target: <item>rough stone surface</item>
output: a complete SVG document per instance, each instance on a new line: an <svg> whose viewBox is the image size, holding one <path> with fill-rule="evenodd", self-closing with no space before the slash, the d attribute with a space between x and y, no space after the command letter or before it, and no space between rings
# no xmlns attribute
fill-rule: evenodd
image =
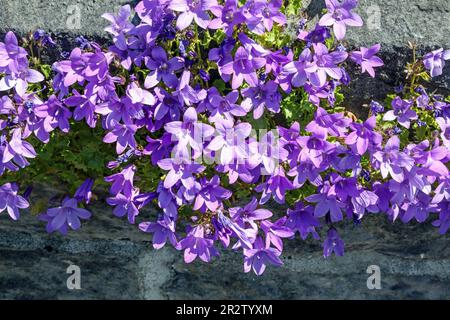
<svg viewBox="0 0 450 320"><path fill-rule="evenodd" d="M347 244L345 256L326 260L322 257L320 243L316 241L287 241L283 257L284 266L280 268L269 268L262 277L243 273L242 257L240 253L223 251L221 258L208 265L197 261L188 265L183 263L182 253L170 248L154 251L151 247L150 238L125 221L112 216L111 209L99 201L91 208L94 214L92 219L84 223L80 231L70 233L67 237L46 234L44 224L25 211L20 221L13 223L6 214L0 215L0 299L222 299L450 299L450 251L448 236L440 236L435 228L428 225L414 225L390 224L381 216L368 217L361 226L345 226L342 235ZM66 284L69 275L65 271L71 263L81 268L81 290L68 290ZM369 290L366 285L368 276L366 270L372 264L381 268L381 290ZM150 209L141 219L155 214ZM273 211L282 209L274 206Z"/></svg>
<svg viewBox="0 0 450 320"><path fill-rule="evenodd" d="M450 252L448 235L441 237L431 225L412 225L390 224L382 217L370 217L359 227L347 226L342 235L347 244L345 257L322 259L320 243L312 241L287 241L283 268L271 268L261 277L242 273L242 255L224 251L221 258L208 265L196 261L188 266L182 262L182 254L173 249L153 250L148 237L122 220L112 217L111 210L100 202L93 207L94 217L83 225L81 230L66 237L45 234L43 223L25 212L20 222L13 222L4 214L0 214L0 299L178 299L329 299L450 299ZM407 41L416 40L423 50L442 46L450 48L450 2L446 0L361 0L360 13L366 21L373 18L367 10L380 8L380 29L366 27L349 31L349 46L358 46L381 42L386 66L376 80L353 73L357 78L349 89L349 105L356 111L371 98L380 99L402 80L402 68L411 56L406 47ZM122 0L70 0L24 0L20 1L0 0L0 33L13 29L23 34L38 27L57 32L57 39L62 42L64 48L70 48L76 36L82 34L91 38L106 39L103 29L106 24L99 16L128 1ZM81 267L81 291L68 291L66 269L71 263ZM368 275L366 271L369 265L377 265L381 267L382 290L368 290L366 284ZM323 7L322 0L305 1L305 7L310 16L317 16ZM450 89L450 69L446 68L445 74L433 84L443 92ZM80 29L69 29L67 22L76 11L71 5L79 6L81 20Z"/></svg>
<svg viewBox="0 0 450 320"><path fill-rule="evenodd" d="M105 36L103 29L108 25L107 21L101 18L101 15L106 12L117 12L121 5L134 2L129 0L60 0L56 1L44 0L26 0L22 1L0 0L1 12L0 10L1 29L11 29L26 33L40 28L54 32L60 32L77 34L87 36Z"/></svg>

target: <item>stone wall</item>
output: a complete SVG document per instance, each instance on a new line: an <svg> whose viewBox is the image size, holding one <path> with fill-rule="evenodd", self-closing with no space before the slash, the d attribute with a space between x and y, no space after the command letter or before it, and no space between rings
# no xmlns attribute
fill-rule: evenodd
<svg viewBox="0 0 450 320"><path fill-rule="evenodd" d="M81 230L71 233L65 237L57 234L49 235L45 232L45 223L39 221L28 212L23 212L20 222L13 222L4 214L0 215L0 299L203 299L450 299L450 250L448 236L440 236L435 228L429 225L390 223L382 216L375 215L365 218L360 226L348 225L340 232L347 245L345 257L323 258L320 241L287 241L283 257L284 266L280 268L268 268L262 277L243 273L243 259L241 254L223 250L221 258L210 264L205 264L198 261L188 265L184 264L182 252L169 248L158 251L153 250L149 237L123 219L113 218L111 208L98 201L90 208L93 213L92 219L83 223ZM69 276L66 271L71 264L81 267L81 290L68 290L66 283ZM381 290L371 290L367 289L367 268L373 265L379 266L381 271ZM46 194L54 194L60 192L53 189L39 188L33 196L35 200ZM156 209L150 209L137 218L139 223L156 215ZM285 208L271 206L274 212Z"/></svg>
<svg viewBox="0 0 450 320"><path fill-rule="evenodd" d="M242 273L242 255L225 251L220 259L209 265L198 262L188 265L183 263L182 254L173 249L153 250L148 237L123 220L113 218L110 208L98 203L92 209L94 217L84 224L81 230L66 237L46 234L43 223L25 212L20 222L13 222L4 214L0 214L0 299L18 298L27 299L88 299L92 298L127 299L175 299L179 298L218 299L318 299L322 298L353 299L450 299L450 251L448 236L440 236L435 228L428 225L404 225L400 223L390 224L381 216L368 217L361 226L347 226L342 235L347 244L345 257L323 260L320 243L313 241L288 241L283 257L285 265L279 269L271 268L261 277ZM408 41L417 40L423 50L441 46L450 48L450 2L446 0L361 0L360 13L365 20L373 23L361 29L349 31L350 46L365 46L378 42L382 44L386 66L376 80L353 73L358 80L349 88L348 101L353 110L365 114L360 106L373 98L380 99L402 80L402 69L410 54L405 48ZM20 1L0 0L0 33L13 29L23 34L39 27L55 32L59 41L69 48L77 34L103 40L106 36L102 30L106 24L99 16L128 1L94 0L24 0ZM66 286L66 269L71 263L81 267L81 290L69 291ZM367 269L371 265L377 265L381 268L382 290L369 290L366 285ZM305 2L305 9L313 17L320 13L323 1L311 0ZM441 90L450 90L450 68L433 85ZM77 26L71 18L79 13L82 22Z"/></svg>

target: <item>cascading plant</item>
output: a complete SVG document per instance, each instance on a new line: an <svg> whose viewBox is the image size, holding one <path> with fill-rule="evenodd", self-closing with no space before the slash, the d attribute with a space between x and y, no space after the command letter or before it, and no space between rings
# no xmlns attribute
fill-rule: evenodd
<svg viewBox="0 0 450 320"><path fill-rule="evenodd" d="M367 120L359 120L345 108L341 87L352 81L346 69L351 62L373 77L383 62L377 55L381 45L350 51L344 41L347 27L361 27L364 21L354 12L357 0L326 0L326 12L315 26L309 27L299 1L265 0L143 0L134 7L124 5L118 14L103 15L111 24L106 30L113 38L108 49L80 37L78 47L51 66L41 62L40 53L56 43L41 29L21 41L10 31L0 45L0 90L4 93L0 102L0 173L3 184L0 188L0 212L6 211L13 220L19 219L19 210L30 207L31 181L61 180L72 193L57 208L47 208L47 202L38 201L31 208L47 226L47 231L64 233L81 228L81 221L91 217L88 205L93 201L95 188L109 186L108 203L117 217L125 217L144 232L153 234L153 248L160 249L168 243L184 253L184 261L189 263L197 259L207 262L219 254L219 245L243 253L245 272L263 273L267 265L282 266L283 240L297 237L322 239L324 257L344 254L344 243L337 230L344 221L359 223L368 215L385 214L391 221L431 221L444 235L450 227L450 182L448 168L450 157L450 100L436 94L429 94L421 84L441 75L450 51L436 50L408 65L408 82L397 95L389 95L384 103L372 101ZM285 212L268 210L268 204L286 205L290 208ZM147 206L158 207L159 216L153 217L143 210ZM28 188L19 195L19 184Z"/></svg>

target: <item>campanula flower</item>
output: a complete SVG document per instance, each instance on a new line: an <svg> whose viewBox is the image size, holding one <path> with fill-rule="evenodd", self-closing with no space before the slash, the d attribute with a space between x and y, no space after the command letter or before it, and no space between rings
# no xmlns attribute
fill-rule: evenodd
<svg viewBox="0 0 450 320"><path fill-rule="evenodd" d="M145 88L152 88L156 86L161 80L169 87L173 88L177 86L178 80L174 73L179 70L183 68L184 64L184 59L179 57L174 57L169 60L166 51L161 47L154 47L151 52L151 56L146 63L147 68L151 71L146 78L145 83Z"/></svg>
<svg viewBox="0 0 450 320"><path fill-rule="evenodd" d="M429 70L432 77L440 76L443 72L443 69L445 65L445 61L450 59L450 50L445 50L445 51L441 48L439 49L431 52L424 56L424 58L423 62L426 69Z"/></svg>
<svg viewBox="0 0 450 320"><path fill-rule="evenodd" d="M343 218L342 210L346 205L338 199L335 189L329 182L326 182L320 189L318 194L316 194L306 197L307 202L315 203L314 216L318 218L323 217L329 212L332 223L333 222L337 222L342 220Z"/></svg>
<svg viewBox="0 0 450 320"><path fill-rule="evenodd" d="M203 213L209 210L214 213L221 205L224 200L228 199L232 196L232 192L224 188L220 184L220 177L216 175L208 181L208 180L204 178L200 180L201 188L196 197L193 208L194 210L198 210Z"/></svg>
<svg viewBox="0 0 450 320"><path fill-rule="evenodd" d="M282 253L277 249L265 246L263 241L259 236L256 240L252 249L244 249L244 271L247 273L253 270L256 275L260 275L264 273L266 266L270 264L277 266L281 266L283 263L279 257Z"/></svg>
<svg viewBox="0 0 450 320"><path fill-rule="evenodd" d="M208 28L210 22L210 18L207 12L212 6L218 6L217 0L177 0L170 2L168 7L173 10L181 13L177 19L176 25L179 30L183 30L190 26L193 20L199 26L204 29Z"/></svg>
<svg viewBox="0 0 450 320"><path fill-rule="evenodd" d="M234 59L235 60L223 65L221 72L225 74L233 76L232 81L232 88L235 89L239 88L243 83L244 79L250 86L258 86L258 78L256 72L257 70L262 68L266 64L266 60L263 58L251 56L248 51L243 47L239 47L236 52Z"/></svg>
<svg viewBox="0 0 450 320"><path fill-rule="evenodd" d="M353 61L361 66L363 73L368 72L371 77L375 78L375 72L374 68L383 66L384 64L382 60L379 57L375 56L380 50L381 47L379 43L369 48L361 47L360 51L353 51L350 56Z"/></svg>
<svg viewBox="0 0 450 320"><path fill-rule="evenodd" d="M140 230L146 233L153 233L152 243L154 249L158 250L164 247L168 240L173 247L177 247L178 242L177 241L175 233L175 222L165 216L160 216L157 221L153 223L151 222L144 222L138 225Z"/></svg>
<svg viewBox="0 0 450 320"><path fill-rule="evenodd" d="M205 238L205 230L203 226L200 225L195 227L188 233L187 237L183 239L179 243L180 250L184 250L184 260L187 264L193 262L196 258L200 258L203 262L209 262L213 256L218 256L218 252L214 245L214 240Z"/></svg>
<svg viewBox="0 0 450 320"><path fill-rule="evenodd" d="M363 24L361 17L352 11L358 4L358 0L325 0L328 12L319 20L319 25L324 26L332 26L337 40L341 40L345 37L346 31L346 26L350 26L361 27Z"/></svg>
<svg viewBox="0 0 450 320"><path fill-rule="evenodd" d="M416 120L418 117L415 111L410 108L414 105L412 101L403 100L399 97L396 97L392 102L393 110L387 111L383 117L383 121L392 121L396 120L402 126L409 129L411 120Z"/></svg>
<svg viewBox="0 0 450 320"><path fill-rule="evenodd" d="M376 117L372 116L362 124L356 123L352 123L351 126L354 131L348 134L345 140L346 144L355 148L356 152L360 155L364 155L370 146L377 146L381 144L382 140L382 136L378 133L374 131L376 124Z"/></svg>
<svg viewBox="0 0 450 320"><path fill-rule="evenodd" d="M94 180L89 178L84 181L76 191L74 195L74 198L79 202L84 202L88 205L91 200L92 196L92 188L94 184Z"/></svg>
<svg viewBox="0 0 450 320"><path fill-rule="evenodd" d="M70 198L66 198L62 203L61 207L52 208L48 209L47 212L40 215L40 220L48 222L46 229L48 233L53 233L51 232L57 231L66 236L69 228L73 230L78 230L81 226L81 219L85 220L89 219L93 215L88 210L84 209L78 207L78 203L76 199Z"/></svg>
<svg viewBox="0 0 450 320"><path fill-rule="evenodd" d="M29 207L29 202L23 197L18 194L18 188L17 184L11 183L6 183L0 187L0 213L6 209L10 217L14 220L18 220L20 216L19 209L24 209Z"/></svg>
<svg viewBox="0 0 450 320"><path fill-rule="evenodd" d="M131 196L134 188L133 186L134 178L137 168L133 165L129 165L123 169L120 173L114 174L105 178L106 182L112 183L110 190L111 195L116 195L119 193L123 193L127 196Z"/></svg>
<svg viewBox="0 0 450 320"><path fill-rule="evenodd" d="M238 0L225 0L224 6L217 5L209 8L209 9L213 14L216 18L215 18L209 23L208 28L213 29L223 29L227 36L231 37L234 31L234 27L239 25L245 21L245 17L243 15L241 11L238 7Z"/></svg>
<svg viewBox="0 0 450 320"><path fill-rule="evenodd" d="M345 246L344 242L340 237L336 229L332 228L327 232L327 237L323 244L323 254L325 258L326 258L330 257L332 253L333 253L338 256L343 256L344 252L344 248Z"/></svg>

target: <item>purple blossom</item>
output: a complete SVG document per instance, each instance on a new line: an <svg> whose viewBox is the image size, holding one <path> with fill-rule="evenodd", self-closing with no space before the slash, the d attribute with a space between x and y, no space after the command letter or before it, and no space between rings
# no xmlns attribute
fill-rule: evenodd
<svg viewBox="0 0 450 320"><path fill-rule="evenodd" d="M419 191L415 199L411 202L406 202L401 207L404 212L401 217L402 223L407 223L414 219L418 222L421 223L425 222L429 216L429 213L434 209L431 204L431 197L424 193Z"/></svg>
<svg viewBox="0 0 450 320"><path fill-rule="evenodd" d="M168 172L164 181L164 186L167 190L174 186L177 182L181 181L185 188L189 189L194 187L195 179L193 175L204 171L205 167L197 163L186 163L180 162L175 159L166 158L158 161L158 166L162 169L170 172Z"/></svg>
<svg viewBox="0 0 450 320"><path fill-rule="evenodd" d="M224 116L228 121L233 121L233 116L240 117L246 116L251 107L251 106L244 104L240 105L236 104L239 98L239 93L237 90L233 90L225 96L223 96L217 91L210 90L208 98L208 108L211 112L210 121L214 122L219 121L223 119Z"/></svg>
<svg viewBox="0 0 450 320"><path fill-rule="evenodd" d="M214 248L214 240L205 238L205 231L203 226L200 225L195 227L188 233L187 237L181 240L179 244L180 249L184 251L184 260L187 264L193 262L196 258L200 258L203 262L210 262L212 256L218 256L217 248Z"/></svg>
<svg viewBox="0 0 450 320"><path fill-rule="evenodd" d="M195 202L193 208L194 210L198 210L204 214L208 209L212 212L216 212L216 211L221 205L223 200L228 199L232 196L232 192L224 188L220 184L220 180L219 176L215 175L209 182L204 178L200 180L200 185L202 186L195 199Z"/></svg>
<svg viewBox="0 0 450 320"><path fill-rule="evenodd" d="M258 146L258 157L264 167L266 173L273 174L283 161L287 159L289 155L288 151L281 147L278 135L278 133L271 131L269 131L261 137Z"/></svg>
<svg viewBox="0 0 450 320"><path fill-rule="evenodd" d="M379 57L375 56L380 50L381 47L379 43L369 48L361 47L360 51L353 51L350 56L353 61L361 66L363 73L368 72L371 77L375 78L375 72L374 68L383 66L384 64L382 60Z"/></svg>
<svg viewBox="0 0 450 320"><path fill-rule="evenodd" d="M87 204L89 204L91 200L92 196L92 188L94 184L94 180L89 178L84 181L76 191L74 195L74 198L79 202L84 202Z"/></svg>
<svg viewBox="0 0 450 320"><path fill-rule="evenodd" d="M313 214L314 210L313 206L307 206L305 207L303 203L299 201L300 202L296 202L294 209L288 209L287 213L287 217L286 226L290 228L294 233L299 232L302 239L305 240L308 236L310 234L317 240L319 236L315 229L316 228L320 227L320 223L318 219L315 218Z"/></svg>
<svg viewBox="0 0 450 320"><path fill-rule="evenodd" d="M416 120L418 117L415 111L411 109L413 102L411 101L402 100L400 97L396 97L392 102L393 109L386 112L383 118L384 121L392 121L396 120L402 126L409 129L411 120Z"/></svg>
<svg viewBox="0 0 450 320"><path fill-rule="evenodd" d="M336 80L340 80L344 75L340 67L336 66L344 61L348 58L348 53L344 52L338 52L338 51L329 53L328 49L325 45L321 43L316 43L318 44L313 44L314 52L313 60L315 64L308 68L308 72L311 74L309 78L312 84L317 87L323 87L326 83L327 79L327 75Z"/></svg>
<svg viewBox="0 0 450 320"><path fill-rule="evenodd" d="M211 7L218 5L216 0L176 0L170 2L168 8L181 13L177 20L176 26L179 30L183 30L190 26L193 20L194 20L197 25L204 29L208 28L210 22L210 18L207 12Z"/></svg>
<svg viewBox="0 0 450 320"><path fill-rule="evenodd" d="M0 213L6 209L10 217L14 220L18 220L20 216L19 209L24 209L29 207L28 201L23 197L18 194L18 188L17 184L13 183L6 183L0 187Z"/></svg>
<svg viewBox="0 0 450 320"><path fill-rule="evenodd" d="M268 247L272 244L276 248L281 251L283 251L283 243L282 238L292 238L295 233L289 227L285 225L287 221L287 216L279 219L273 223L267 220L261 221L261 230L265 233L266 239L266 247Z"/></svg>
<svg viewBox="0 0 450 320"><path fill-rule="evenodd" d="M158 196L157 201L158 199L158 205L163 211L165 215L173 219L174 220L177 218L178 214L178 205L177 205L174 193L169 189L164 188L164 184L165 183L161 182L158 185L157 190Z"/></svg>
<svg viewBox="0 0 450 320"><path fill-rule="evenodd" d="M361 27L363 24L363 22L359 15L351 11L358 5L358 0L325 0L328 12L319 20L319 25L324 26L332 26L337 40L341 40L344 39L346 32L346 26L350 26Z"/></svg>
<svg viewBox="0 0 450 320"><path fill-rule="evenodd" d="M0 42L0 72L5 73L5 76L0 81L0 91L6 91L14 88L19 97L25 95L28 87L28 82L33 83L38 83L44 80L44 76L39 72L28 68L27 51L18 45L18 40L13 32L8 32L5 37L5 42Z"/></svg>
<svg viewBox="0 0 450 320"><path fill-rule="evenodd" d="M10 161L17 156L27 158L35 158L37 155L32 145L28 142L22 139L22 132L20 128L13 129L11 140L7 144L6 142L6 147L3 151L3 155L2 162L6 163Z"/></svg>
<svg viewBox="0 0 450 320"><path fill-rule="evenodd" d="M66 105L75 107L73 113L75 121L80 121L85 119L87 124L92 128L95 128L97 121L96 113L95 96L88 96L80 94L77 90L73 90L74 95L66 99L64 102Z"/></svg>
<svg viewBox="0 0 450 320"><path fill-rule="evenodd" d="M381 144L382 140L382 136L378 133L374 131L376 124L376 117L372 116L362 124L356 123L351 124L353 131L346 136L345 143L348 145L355 147L357 153L362 156L366 153L367 149L371 146L377 146Z"/></svg>
<svg viewBox="0 0 450 320"><path fill-rule="evenodd" d="M411 155L417 164L421 164L424 172L431 176L434 175L443 177L447 176L449 171L444 163L450 151L444 146L435 145L430 148L430 144L428 140L426 140L415 146L412 145L408 146Z"/></svg>
<svg viewBox="0 0 450 320"><path fill-rule="evenodd" d="M383 113L384 111L384 106L378 102L376 101L371 101L370 106L371 111L375 114Z"/></svg>
<svg viewBox="0 0 450 320"><path fill-rule="evenodd" d="M434 227L439 227L439 230L440 234L445 234L448 230L450 227L450 202L445 201L445 202L440 203L438 207L439 211L439 218L432 223Z"/></svg>
<svg viewBox="0 0 450 320"><path fill-rule="evenodd" d="M159 219L155 223L149 222L144 222L138 225L140 230L146 233L153 233L153 237L152 241L154 249L158 250L164 247L167 241L171 243L173 247L177 247L178 242L177 241L175 233L175 221L171 220L165 216L157 218Z"/></svg>
<svg viewBox="0 0 450 320"><path fill-rule="evenodd" d="M39 83L45 80L44 76L38 71L31 69L26 68L17 72L19 73L14 73L8 74L0 80L0 91L6 91L14 88L16 92L19 96L24 96L28 88L28 83Z"/></svg>
<svg viewBox="0 0 450 320"><path fill-rule="evenodd" d="M124 193L127 197L131 196L134 188L133 185L134 176L137 169L134 165L130 165L123 169L120 173L114 174L105 178L106 182L112 183L110 190L111 195L116 195L120 193Z"/></svg>
<svg viewBox="0 0 450 320"><path fill-rule="evenodd" d="M121 154L129 147L136 149L137 147L137 143L134 136L137 130L137 126L133 125L129 125L121 124L117 123L112 131L106 134L107 135L103 138L103 142L108 143L116 143L116 150L117 154Z"/></svg>
<svg viewBox="0 0 450 320"><path fill-rule="evenodd" d="M283 67L283 73L288 75L292 75L291 83L295 87L300 87L304 85L308 79L310 75L310 71L314 71L315 66L312 63L312 54L310 48L304 49L299 58L298 61L294 61L287 64Z"/></svg>
<svg viewBox="0 0 450 320"><path fill-rule="evenodd" d="M224 81L229 81L231 77L229 74L223 74L223 67L229 63L233 61L233 57L231 53L234 48L236 42L237 41L231 38L228 38L220 44L220 48L214 48L210 50L208 55L208 59L217 63L218 69L220 75Z"/></svg>
<svg viewBox="0 0 450 320"><path fill-rule="evenodd" d="M235 160L239 163L244 162L248 157L248 149L247 151L245 140L250 136L252 127L249 123L240 123L235 126L227 122L222 123L218 122L216 125L216 129L219 134L209 143L207 149L213 151L220 151L220 163L223 165L229 165Z"/></svg>
<svg viewBox="0 0 450 320"><path fill-rule="evenodd" d="M336 230L337 229L332 228L327 232L327 237L323 244L323 249L324 247L323 253L325 258L326 258L330 257L333 252L338 256L343 256L344 252L344 248L345 246L344 242L340 237Z"/></svg>
<svg viewBox="0 0 450 320"><path fill-rule="evenodd" d="M330 213L330 217L332 222L337 222L342 220L343 218L342 210L346 205L338 199L336 194L335 187L330 185L327 181L320 189L320 193L316 194L306 197L306 200L313 203L316 203L314 212L314 216L318 218L323 217L328 213Z"/></svg>
<svg viewBox="0 0 450 320"><path fill-rule="evenodd" d="M273 213L266 209L257 209L258 205L258 201L254 196L251 201L245 206L243 208L239 207L230 208L229 211L234 221L236 221L239 223L246 223L250 224L253 228L257 227L255 222L258 221L267 219L272 217Z"/></svg>
<svg viewBox="0 0 450 320"><path fill-rule="evenodd" d="M375 213L379 212L378 204L380 199L374 192L367 190L359 189L357 195L351 198L351 202L353 206L355 217L359 220L363 217L366 212Z"/></svg>
<svg viewBox="0 0 450 320"><path fill-rule="evenodd" d="M223 29L227 36L231 37L234 31L234 27L244 22L245 18L238 7L237 0L225 0L224 6L217 5L209 8L216 18L215 18L209 23L208 28L213 29Z"/></svg>
<svg viewBox="0 0 450 320"><path fill-rule="evenodd" d="M191 73L188 71L184 71L181 77L176 90L173 94L173 96L177 97L180 103L190 107L192 104L196 104L205 99L207 94L206 90L202 89L197 91L190 86Z"/></svg>
<svg viewBox="0 0 450 320"><path fill-rule="evenodd" d="M286 25L286 17L281 13L280 9L282 5L282 1L278 0L270 0L269 2L265 1L249 1L251 7L249 11L248 9L246 15L244 10L244 16L246 17L248 26L251 31L259 35L264 34L265 30L271 31L274 23L281 25Z"/></svg>
<svg viewBox="0 0 450 320"><path fill-rule="evenodd" d="M139 202L137 201L139 194L139 189L132 189L131 195L127 196L121 193L119 193L113 197L107 198L106 202L111 206L115 206L113 214L118 217L123 217L126 215L130 224L134 224L136 218L139 214Z"/></svg>
<svg viewBox="0 0 450 320"><path fill-rule="evenodd" d="M67 108L63 104L55 95L51 95L46 103L36 106L33 110L36 116L44 119L43 126L44 130L48 133L53 131L54 129L58 128L65 133L69 132L70 128L69 120L72 116L72 112Z"/></svg>
<svg viewBox="0 0 450 320"><path fill-rule="evenodd" d="M318 107L313 120L305 127L306 131L313 133L319 136L325 137L329 134L336 137L344 137L347 130L348 125L351 123L351 119L345 117L343 113L339 113L329 114L324 108Z"/></svg>
<svg viewBox="0 0 450 320"><path fill-rule="evenodd" d="M444 201L444 200L449 201L450 199L450 181L446 178L438 185L434 191L435 194L432 200L432 204L437 204Z"/></svg>
<svg viewBox="0 0 450 320"><path fill-rule="evenodd" d="M381 172L383 178L386 178L390 174L392 178L396 181L400 183L404 180L404 175L403 168L410 170L415 162L408 155L404 153L399 151L400 145L400 139L396 136L392 136L387 142L385 146L384 150L380 150L374 153L373 156L374 159Z"/></svg>
<svg viewBox="0 0 450 320"><path fill-rule="evenodd" d="M162 119L168 119L171 121L164 121L165 123L173 121L178 121L181 117L183 105L181 104L179 100L174 97L165 90L157 87L154 91L157 98L157 103L156 101L154 113L155 120L163 122Z"/></svg>
<svg viewBox="0 0 450 320"><path fill-rule="evenodd" d="M151 52L151 56L146 62L147 68L151 71L147 77L145 81L145 88L152 88L156 86L161 80L169 87L173 88L177 86L178 80L174 73L174 72L179 70L183 68L184 64L184 59L179 57L175 57L168 60L167 54L163 48L159 47L154 47Z"/></svg>
<svg viewBox="0 0 450 320"><path fill-rule="evenodd" d="M278 167L275 171L270 177L267 181L259 185L255 189L256 192L262 192L261 201L260 199L260 204L265 204L272 197L276 202L280 204L284 204L285 200L285 195L287 191L295 189L292 183L286 176L284 171L282 167Z"/></svg>
<svg viewBox="0 0 450 320"><path fill-rule="evenodd" d="M106 29L105 27L105 31L115 36L117 36L122 33L127 33L131 31L135 26L129 21L131 14L131 5L125 5L120 8L117 17L112 14L108 13L103 14L102 17L112 23Z"/></svg>
<svg viewBox="0 0 450 320"><path fill-rule="evenodd" d="M78 207L78 203L76 199L71 198L67 198L61 203L63 204L59 207L48 209L46 213L39 215L40 220L48 222L46 229L48 233L53 233L51 232L57 231L66 236L69 227L73 230L78 230L81 226L80 219L86 220L90 218L91 214L88 210L84 209Z"/></svg>
<svg viewBox="0 0 450 320"><path fill-rule="evenodd" d="M445 61L450 59L450 50L445 51L441 48L439 49L431 52L424 56L424 60L423 62L426 69L430 71L432 77L440 76L443 72L443 69L445 65Z"/></svg>
<svg viewBox="0 0 450 320"><path fill-rule="evenodd" d="M203 142L214 134L214 128L209 125L199 122L197 113L194 107L189 107L186 111L183 117L183 121L175 121L168 123L164 126L165 130L172 135L172 140L177 142L173 152L177 158L185 160L191 159L191 154L188 148L189 146L194 152L193 157L196 158L202 154L203 148Z"/></svg>
<svg viewBox="0 0 450 320"><path fill-rule="evenodd" d="M325 159L326 154L334 149L334 145L325 140L324 141L324 136L320 136L314 133L314 134L310 136L298 137L297 140L301 148L299 156L299 161L304 164L309 163L313 164L317 168L321 168ZM312 169L308 168L309 172Z"/></svg>
<svg viewBox="0 0 450 320"><path fill-rule="evenodd" d="M252 249L244 249L244 271L247 273L253 270L256 275L262 275L265 270L267 265L269 264L277 266L281 266L283 263L280 259L281 251L274 248L268 247L264 244L263 240L259 236L256 240Z"/></svg>
<svg viewBox="0 0 450 320"><path fill-rule="evenodd" d="M131 101L131 103L135 105L136 104L153 105L157 102L156 101L155 97L148 91L141 88L140 88L136 82L132 82L127 88L127 92L126 90L127 95Z"/></svg>
<svg viewBox="0 0 450 320"><path fill-rule="evenodd" d="M251 86L253 87L258 85L258 79L256 71L264 66L267 61L263 58L251 56L248 51L243 47L239 47L236 52L235 56L234 61L229 62L223 66L221 70L224 75L233 75L232 82L232 88L235 89L239 88L243 83L244 80Z"/></svg>
<svg viewBox="0 0 450 320"><path fill-rule="evenodd" d="M329 28L321 26L318 24L316 24L315 28L309 32L304 30L301 31L298 37L298 39L305 41L310 44L318 43L322 43L324 42L331 37L330 33Z"/></svg>
<svg viewBox="0 0 450 320"><path fill-rule="evenodd" d="M438 117L436 120L440 128L441 134L440 132L440 136L443 142L444 146L446 146L449 150L450 148L450 119L444 118L442 117Z"/></svg>
<svg viewBox="0 0 450 320"><path fill-rule="evenodd" d="M255 229L246 229L237 223L232 219L225 216L223 212L219 208L217 215L217 219L213 219L213 223L216 229L216 235L225 247L228 247L230 242L230 235L235 237L240 241L233 247L236 248L237 246L249 249L253 247L252 240L255 236Z"/></svg>

